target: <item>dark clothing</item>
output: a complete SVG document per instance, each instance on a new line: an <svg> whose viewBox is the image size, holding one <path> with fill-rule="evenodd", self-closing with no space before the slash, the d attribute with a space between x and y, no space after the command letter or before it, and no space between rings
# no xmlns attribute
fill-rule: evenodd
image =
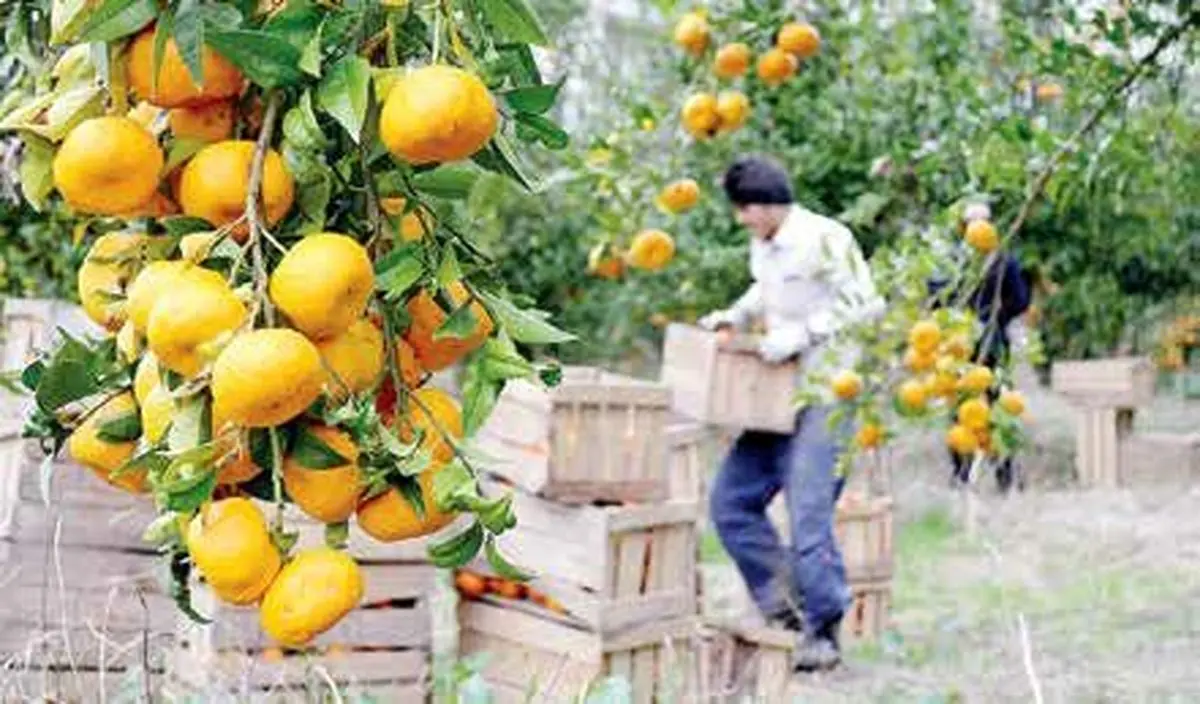
<svg viewBox="0 0 1200 704"><path fill-rule="evenodd" d="M974 359L987 366L994 367L1005 359L1009 350L1008 325L1027 310L1031 302L1031 289L1018 261L1010 255L1001 252L982 280L967 299L967 303L974 311L984 328L973 355ZM949 286L950 282L943 279L930 282L930 292L935 298L935 307L943 307L957 298L959 288Z"/></svg>

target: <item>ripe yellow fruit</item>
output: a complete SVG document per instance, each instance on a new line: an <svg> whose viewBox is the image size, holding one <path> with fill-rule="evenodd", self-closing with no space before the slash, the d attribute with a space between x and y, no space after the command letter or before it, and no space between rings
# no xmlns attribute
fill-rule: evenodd
<svg viewBox="0 0 1200 704"><path fill-rule="evenodd" d="M462 439L463 429L461 410L457 401L446 392L434 387L427 387L416 390L410 398L406 416L397 419L397 429L400 439L407 443L413 441L419 432L421 436L420 447L429 454L435 463L446 463L453 459L455 452L453 444Z"/></svg>
<svg viewBox="0 0 1200 704"><path fill-rule="evenodd" d="M194 377L215 357L214 345L241 326L247 315L246 308L224 280L213 271L212 277L194 274L178 279L173 286L159 295L151 310L147 325L148 347L156 356L160 365L186 377Z"/></svg>
<svg viewBox="0 0 1200 704"><path fill-rule="evenodd" d="M425 513L423 520L408 501L398 490L391 488L383 493L364 502L358 507L356 519L358 526L368 535L381 542L393 542L432 534L450 524L455 519L455 514L441 511L435 503L432 489L435 470L425 470L418 477Z"/></svg>
<svg viewBox="0 0 1200 704"><path fill-rule="evenodd" d="M247 451L242 451L232 458L219 468L217 476L217 483L221 485L235 485L250 481L264 470L255 463Z"/></svg>
<svg viewBox="0 0 1200 704"><path fill-rule="evenodd" d="M625 256L626 263L633 268L649 271L658 271L664 268L673 258L675 254L675 244L673 238L668 234L660 230L648 229L640 232L635 236Z"/></svg>
<svg viewBox="0 0 1200 704"><path fill-rule="evenodd" d="M402 197L381 199L380 205L386 214L393 216L402 216L399 231L402 242L413 242L421 240L427 233L433 231L433 224L428 213L423 207L419 207L412 211L405 214L406 199Z"/></svg>
<svg viewBox="0 0 1200 704"><path fill-rule="evenodd" d="M425 373L417 359L412 346L402 339L394 340L396 363L403 384L408 388L415 388L419 386Z"/></svg>
<svg viewBox="0 0 1200 704"><path fill-rule="evenodd" d="M929 320L918 321L910 330L908 337L909 344L916 352L931 355L936 352L942 338L942 331L936 322Z"/></svg>
<svg viewBox="0 0 1200 704"><path fill-rule="evenodd" d="M231 604L244 605L258 602L277 575L281 564L280 556L270 539L265 519L256 505L247 499L238 497L220 500L203 506L187 527L186 543L191 560L218 597Z"/></svg>
<svg viewBox="0 0 1200 704"><path fill-rule="evenodd" d="M359 450L348 434L329 426L315 425L304 429L346 460L345 464L325 469L313 469L305 466L294 456L285 457L283 469L283 479L288 495L301 510L312 518L327 523L336 523L348 520L354 513L363 488L361 473L357 465Z"/></svg>
<svg viewBox="0 0 1200 704"><path fill-rule="evenodd" d="M145 439L151 444L156 444L164 437L171 422L175 406L169 391L163 384L157 384L141 402L141 417L142 433Z"/></svg>
<svg viewBox="0 0 1200 704"><path fill-rule="evenodd" d="M1012 390L1007 390L1000 394L998 401L999 406L1013 416L1022 416L1026 408L1026 403L1023 395L1019 392Z"/></svg>
<svg viewBox="0 0 1200 704"><path fill-rule="evenodd" d="M974 220L967 224L965 230L965 238L968 244L981 253L990 253L999 247L999 239L996 229L993 224L986 220Z"/></svg>
<svg viewBox="0 0 1200 704"><path fill-rule="evenodd" d="M156 106L167 108L201 105L234 97L240 93L244 82L241 74L232 63L208 47L202 47L201 54L202 82L200 86L194 82L189 70L179 54L177 45L172 38L167 39L156 77L154 56L155 30L153 26L137 35L129 48L128 77L130 86L138 96Z"/></svg>
<svg viewBox="0 0 1200 704"><path fill-rule="evenodd" d="M77 211L98 215L120 215L149 201L156 191L164 161L164 156L155 138L137 122L126 117L110 116L87 119L71 130L61 144L52 164L53 183L68 204Z"/></svg>
<svg viewBox="0 0 1200 704"><path fill-rule="evenodd" d="M818 30L811 25L805 23L793 22L784 25L779 31L776 41L776 46L780 49L796 56L801 59L807 59L816 55L820 49L821 39Z"/></svg>
<svg viewBox="0 0 1200 704"><path fill-rule="evenodd" d="M709 93L698 93L690 96L685 102L681 110L682 123L686 131L697 139L704 139L712 136L720 126L720 116L718 112L718 102L716 97Z"/></svg>
<svg viewBox="0 0 1200 704"><path fill-rule="evenodd" d="M719 120L718 131L726 133L734 131L742 127L749 118L751 111L751 105L748 97L740 91L724 91L719 94L717 105L717 112Z"/></svg>
<svg viewBox="0 0 1200 704"><path fill-rule="evenodd" d="M934 354L920 352L911 348L906 351L904 359L905 366L914 372L921 372L930 370L934 367L937 358Z"/></svg>
<svg viewBox="0 0 1200 704"><path fill-rule="evenodd" d="M128 287L126 307L128 318L138 332L144 334L148 328L150 316L155 303L166 293L176 289L184 280L221 286L225 280L217 272L201 268L187 261L152 261L140 271Z"/></svg>
<svg viewBox="0 0 1200 704"><path fill-rule="evenodd" d="M944 342L942 347L943 353L953 358L959 360L964 360L970 355L971 349L971 344L969 338L963 334L955 334Z"/></svg>
<svg viewBox="0 0 1200 704"><path fill-rule="evenodd" d="M864 449L871 449L876 448L881 444L883 437L883 431L877 424L871 423L867 423L862 426L856 434L856 443L859 448Z"/></svg>
<svg viewBox="0 0 1200 704"><path fill-rule="evenodd" d="M984 430L988 428L990 419L990 407L984 399L967 399L958 407L956 417L959 425L973 431Z"/></svg>
<svg viewBox="0 0 1200 704"><path fill-rule="evenodd" d="M101 427L110 422L124 417L137 415L138 409L132 394L122 393L108 400L90 415L69 437L67 443L68 452L75 461L88 468L107 483L133 493L147 492L146 469L113 474L133 457L137 442L110 442L100 438L99 433Z"/></svg>
<svg viewBox="0 0 1200 704"><path fill-rule="evenodd" d="M587 268L588 273L598 277L610 280L619 279L624 272L624 263L623 254L617 251L607 243L602 243L592 248L589 253Z"/></svg>
<svg viewBox="0 0 1200 704"><path fill-rule="evenodd" d="M176 195L184 214L203 219L216 227L228 225L242 218L244 214L255 143L243 140L226 140L207 145L195 154L182 171ZM266 225L274 225L284 217L293 204L295 187L294 181L280 155L274 149L268 149L264 158L260 214ZM246 223L239 223L232 231L236 239L243 240L249 232Z"/></svg>
<svg viewBox="0 0 1200 704"><path fill-rule="evenodd" d="M356 607L363 596L364 587L362 574L356 562L344 553L325 546L303 550L283 568L263 599L260 610L260 622L264 631L278 642L289 647L299 648L334 626Z"/></svg>
<svg viewBox="0 0 1200 704"><path fill-rule="evenodd" d="M939 370L933 377L931 384L931 393L942 398L952 398L956 395L957 387L957 379L952 372L944 371Z"/></svg>
<svg viewBox="0 0 1200 704"><path fill-rule="evenodd" d="M331 232L306 236L286 253L270 277L268 294L279 309L298 330L314 340L323 340L338 336L364 315L374 284L374 270L366 249L351 237Z"/></svg>
<svg viewBox="0 0 1200 704"><path fill-rule="evenodd" d="M1035 97L1040 102L1050 102L1056 100L1062 96L1064 91L1061 85L1053 82L1039 83L1035 91Z"/></svg>
<svg viewBox="0 0 1200 704"><path fill-rule="evenodd" d="M684 178L675 181L665 186L660 192L657 198L657 203L660 207L669 212L677 214L690 210L698 203L700 195L700 189L698 184L694 179Z"/></svg>
<svg viewBox="0 0 1200 704"><path fill-rule="evenodd" d="M370 389L377 381L384 367L385 347L381 331L366 318L356 321L342 334L324 341L318 342L317 346L328 372L325 389L334 399L344 399L347 394L356 394Z"/></svg>
<svg viewBox="0 0 1200 704"><path fill-rule="evenodd" d="M455 161L471 157L490 141L497 129L499 117L495 102L486 85L478 77L459 68L445 65L433 65L416 69L396 81L385 99L380 118L380 138L392 154L415 165Z"/></svg>
<svg viewBox="0 0 1200 704"><path fill-rule="evenodd" d="M135 273L139 262L141 246L146 239L140 233L114 232L102 236L93 244L79 270L77 278L77 289L84 311L92 321L112 331L120 330L127 316L126 301L119 298L124 294L128 283Z"/></svg>
<svg viewBox="0 0 1200 704"><path fill-rule="evenodd" d="M748 70L752 60L752 54L749 46L741 42L724 45L717 51L714 61L714 74L721 78L731 79L744 75Z"/></svg>
<svg viewBox="0 0 1200 704"><path fill-rule="evenodd" d="M448 367L483 344L494 329L493 321L479 301L472 302L470 309L476 323L474 331L464 338L444 337L435 340L435 334L449 316L428 292L423 289L407 301L407 308L411 321L404 338L412 348L420 367L433 373ZM457 307L466 303L471 296L470 291L460 280L445 287L443 291L450 299L451 303Z"/></svg>
<svg viewBox="0 0 1200 704"><path fill-rule="evenodd" d="M249 331L234 338L219 355L213 366L212 379L213 415L243 427L260 428L283 424L306 410L319 396L326 378L318 350L312 342L295 330L274 328Z"/></svg>
<svg viewBox="0 0 1200 704"><path fill-rule="evenodd" d="M915 380L907 380L900 385L897 395L901 404L910 410L919 411L925 408L927 401L927 390L925 385Z"/></svg>
<svg viewBox="0 0 1200 704"><path fill-rule="evenodd" d="M699 13L691 12L682 16L676 25L674 31L674 39L675 43L689 53L696 55L702 54L708 46L710 33L708 23L705 17Z"/></svg>
<svg viewBox="0 0 1200 704"><path fill-rule="evenodd" d="M127 364L133 365L141 355L142 347L142 343L133 326L130 322L126 321L115 336L116 347L119 354L119 358Z"/></svg>
<svg viewBox="0 0 1200 704"><path fill-rule="evenodd" d="M234 104L230 101L219 101L195 107L182 107L173 109L168 112L168 123L172 132L177 138L198 140L205 142L214 142L227 139L232 135L235 119Z"/></svg>
<svg viewBox="0 0 1200 704"><path fill-rule="evenodd" d="M863 379L858 373L850 370L846 370L840 372L833 377L831 381L831 388L836 398L840 400L846 401L854 399L862 392L863 386Z"/></svg>
<svg viewBox="0 0 1200 704"><path fill-rule="evenodd" d="M973 365L963 374L958 383L959 389L971 393L982 393L988 390L992 385L994 381L994 375L990 369L981 365Z"/></svg>
<svg viewBox="0 0 1200 704"><path fill-rule="evenodd" d="M979 448L978 440L974 432L967 428L960 425L955 425L946 433L946 443L952 451L959 455L970 455L976 452Z"/></svg>
<svg viewBox="0 0 1200 704"><path fill-rule="evenodd" d="M798 63L795 56L779 48L773 48L764 53L760 58L757 65L757 75L763 83L769 86L778 86L794 76L798 69Z"/></svg>
<svg viewBox="0 0 1200 704"><path fill-rule="evenodd" d="M168 196L156 190L151 196L149 200L132 209L118 213L117 217L125 219L144 218L159 218L179 213L179 208Z"/></svg>
<svg viewBox="0 0 1200 704"><path fill-rule="evenodd" d="M143 356L137 366L134 378L133 390L138 403L144 403L151 393L160 383L160 373L156 357L151 352L147 352Z"/></svg>

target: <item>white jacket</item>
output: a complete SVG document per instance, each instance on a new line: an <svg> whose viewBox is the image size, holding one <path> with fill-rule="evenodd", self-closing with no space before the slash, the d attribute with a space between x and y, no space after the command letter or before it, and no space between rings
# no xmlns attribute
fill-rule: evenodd
<svg viewBox="0 0 1200 704"><path fill-rule="evenodd" d="M838 333L851 324L882 313L884 304L878 293L863 255L851 232L835 220L816 214L797 205L793 207L778 231L770 240L753 239L750 248L750 269L754 283L729 310L717 315L742 330L755 318L763 318L767 333L762 343L762 350L776 360L800 355L800 377L819 377L811 380L826 388L823 378L856 362L858 349L852 340L838 340Z"/></svg>

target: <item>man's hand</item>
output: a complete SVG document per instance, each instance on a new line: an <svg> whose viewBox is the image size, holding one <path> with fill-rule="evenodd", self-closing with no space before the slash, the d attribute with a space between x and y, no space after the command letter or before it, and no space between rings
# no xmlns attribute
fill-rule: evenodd
<svg viewBox="0 0 1200 704"><path fill-rule="evenodd" d="M763 361L769 364L780 364L785 362L799 354L807 344L807 336L801 336L796 333L781 333L777 332L766 335L759 343L759 354Z"/></svg>
<svg viewBox="0 0 1200 704"><path fill-rule="evenodd" d="M710 313L700 318L697 322L698 326L709 331L718 331L727 328L734 328L733 315L728 310L717 310Z"/></svg>

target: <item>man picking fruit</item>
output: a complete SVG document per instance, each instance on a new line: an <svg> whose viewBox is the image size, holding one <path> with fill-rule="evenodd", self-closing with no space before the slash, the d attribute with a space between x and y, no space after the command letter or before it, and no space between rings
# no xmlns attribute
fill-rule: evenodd
<svg viewBox="0 0 1200 704"><path fill-rule="evenodd" d="M837 461L853 430L846 424L832 432L828 426L833 399L800 409L791 435L752 431L743 432L724 461L711 489L711 514L720 539L738 567L758 607L769 622L799 632L795 668L807 671L831 668L840 662L837 634L850 598L843 561L833 533L834 509L844 481L834 476ZM724 189L735 210L737 221L751 232L750 267L754 284L730 309L709 314L699 324L711 330L744 329L755 317L765 321L766 331L759 353L768 364L798 359L801 378L851 368L857 354L854 344L840 339L838 333L850 325L882 312L883 305L860 249L847 227L795 204L789 176L777 163L761 157L742 157L724 175ZM767 505L782 490L787 502L792 545L785 548L766 514Z"/></svg>

